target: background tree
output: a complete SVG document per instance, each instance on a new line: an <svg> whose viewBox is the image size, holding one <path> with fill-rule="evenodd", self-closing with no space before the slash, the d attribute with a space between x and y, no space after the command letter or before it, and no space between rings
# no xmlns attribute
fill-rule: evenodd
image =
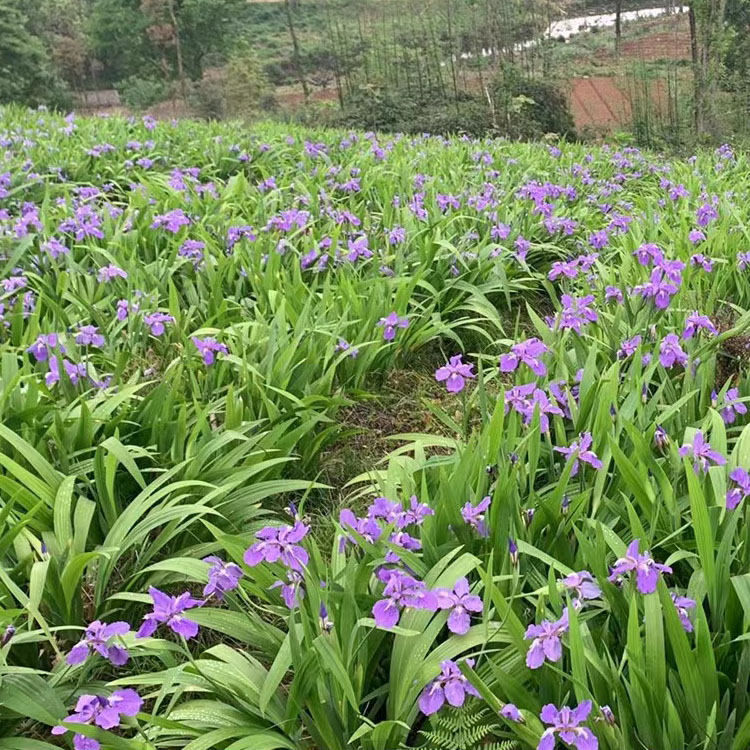
<svg viewBox="0 0 750 750"><path fill-rule="evenodd" d="M18 101L33 105L43 104L66 105L66 92L61 80L54 74L49 54L41 38L30 31L28 16L22 11L20 2L16 0L0 0L0 104L14 101Z"/></svg>

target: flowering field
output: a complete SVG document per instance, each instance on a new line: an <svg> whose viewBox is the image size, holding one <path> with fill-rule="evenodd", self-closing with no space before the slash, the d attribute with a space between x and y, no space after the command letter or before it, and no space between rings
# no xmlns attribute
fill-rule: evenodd
<svg viewBox="0 0 750 750"><path fill-rule="evenodd" d="M745 750L750 746L750 579L748 365L750 354L750 258L747 159L726 147L677 162L636 150L303 131L268 124L251 133L231 125L67 118L40 111L0 110L0 336L0 750L184 748L188 750L363 750L430 749ZM389 372L427 370L439 397L424 397L425 428L393 437L392 450L334 486L324 483L322 468L331 447L354 438L343 411L377 394Z"/></svg>

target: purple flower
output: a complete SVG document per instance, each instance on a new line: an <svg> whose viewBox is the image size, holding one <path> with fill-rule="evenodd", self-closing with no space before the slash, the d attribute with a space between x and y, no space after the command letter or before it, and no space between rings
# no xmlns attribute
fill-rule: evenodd
<svg viewBox="0 0 750 750"><path fill-rule="evenodd" d="M45 252L50 255L53 260L55 260L61 255L66 255L70 253L70 250L55 237L51 237L46 243L42 244L41 249Z"/></svg>
<svg viewBox="0 0 750 750"><path fill-rule="evenodd" d="M12 625L8 625L5 629L0 640L0 647L6 646L12 639L16 632L16 628Z"/></svg>
<svg viewBox="0 0 750 750"><path fill-rule="evenodd" d="M691 457L694 462L693 466L695 473L701 472L707 472L711 463L722 465L726 465L726 458L720 453L712 449L710 445L705 439L702 431L696 431L692 444L686 443L680 447L678 452L681 457Z"/></svg>
<svg viewBox="0 0 750 750"><path fill-rule="evenodd" d="M698 225L702 227L707 226L710 222L718 217L718 213L714 207L707 203L705 203L699 207L696 212L696 217Z"/></svg>
<svg viewBox="0 0 750 750"><path fill-rule="evenodd" d="M158 337L162 335L165 331L165 324L175 322L174 317L168 314L160 312L155 312L144 315L144 321L150 328L151 334Z"/></svg>
<svg viewBox="0 0 750 750"><path fill-rule="evenodd" d="M691 256L690 261L691 265L697 266L701 266L703 270L710 273L713 269L714 260L706 256L702 253L696 253Z"/></svg>
<svg viewBox="0 0 750 750"><path fill-rule="evenodd" d="M406 238L406 232L404 228L399 226L397 226L387 231L388 237L388 241L391 246L395 245L400 244L404 242Z"/></svg>
<svg viewBox="0 0 750 750"><path fill-rule="evenodd" d="M287 583L279 580L270 586L271 589L276 588L280 588L282 598L287 607L291 610L298 607L305 593L302 585L304 580L301 574L293 570L287 570Z"/></svg>
<svg viewBox="0 0 750 750"><path fill-rule="evenodd" d="M698 243L706 240L706 236L702 230L694 229L689 232L688 237L689 241L693 244L698 244Z"/></svg>
<svg viewBox="0 0 750 750"><path fill-rule="evenodd" d="M598 750L598 740L590 728L580 726L588 717L592 708L592 702L586 699L574 709L564 706L559 709L554 704L546 704L542 709L540 717L545 724L551 725L544 731L536 750L554 750L556 732L567 745L574 747L578 750Z"/></svg>
<svg viewBox="0 0 750 750"><path fill-rule="evenodd" d="M647 266L654 262L661 262L664 257L662 252L658 246L652 243L647 243L641 245L633 254L641 266Z"/></svg>
<svg viewBox="0 0 750 750"><path fill-rule="evenodd" d="M244 560L248 566L253 567L263 561L270 563L279 561L287 567L300 571L307 565L309 557L307 551L299 543L307 534L310 528L301 521L297 521L293 526L288 525L280 526L268 526L255 533L260 541L251 546L245 553Z"/></svg>
<svg viewBox="0 0 750 750"><path fill-rule="evenodd" d="M601 249L607 246L609 239L607 231L603 229L592 233L588 239L590 245L596 249Z"/></svg>
<svg viewBox="0 0 750 750"><path fill-rule="evenodd" d="M247 239L249 241L254 241L256 238L253 227L249 225L242 225L244 226L230 227L227 231L227 250L231 250L237 242L243 239Z"/></svg>
<svg viewBox="0 0 750 750"><path fill-rule="evenodd" d="M200 264L204 257L205 242L191 239L188 239L183 242L178 251L178 255L192 261L193 265L197 268Z"/></svg>
<svg viewBox="0 0 750 750"><path fill-rule="evenodd" d="M696 608L696 601L687 597L679 596L672 592L670 593L671 597L678 614L681 623L686 632L692 632L694 628L687 611Z"/></svg>
<svg viewBox="0 0 750 750"><path fill-rule="evenodd" d="M707 331L714 336L718 335L718 331L708 316L702 315L695 311L688 316L682 336L683 339L689 339L693 337L698 330L702 329Z"/></svg>
<svg viewBox="0 0 750 750"><path fill-rule="evenodd" d="M750 496L750 476L745 469L738 467L730 472L729 477L736 485L729 488L726 495L726 504L727 510L734 510L746 497Z"/></svg>
<svg viewBox="0 0 750 750"><path fill-rule="evenodd" d="M382 533L382 529L373 516L371 515L358 519L350 509L346 508L340 511L339 522L343 529L350 529L354 531L372 545L378 540ZM347 541L357 545L357 540L350 535L341 538L340 547L342 552Z"/></svg>
<svg viewBox="0 0 750 750"><path fill-rule="evenodd" d="M664 259L657 263L658 267L664 274L667 278L675 284L680 284L682 279L682 272L685 268L685 263L679 260L668 260Z"/></svg>
<svg viewBox="0 0 750 750"><path fill-rule="evenodd" d="M117 310L116 317L118 321L122 321L126 320L130 312L135 313L139 311L139 304L136 302L131 303L125 299L120 299L117 303Z"/></svg>
<svg viewBox="0 0 750 750"><path fill-rule="evenodd" d="M557 261L553 263L548 275L549 280L554 280L562 275L569 279L573 279L577 277L580 271L577 259L569 261Z"/></svg>
<svg viewBox="0 0 750 750"><path fill-rule="evenodd" d="M740 271L744 270L750 266L750 251L745 252L738 252L737 257L737 266Z"/></svg>
<svg viewBox="0 0 750 750"><path fill-rule="evenodd" d="M511 721L518 723L523 723L524 721L523 717L518 708L513 703L506 703L501 709L499 713L503 717Z"/></svg>
<svg viewBox="0 0 750 750"><path fill-rule="evenodd" d="M75 364L66 359L62 358L62 362L64 369L72 384L76 386L80 379L87 377L87 369L84 363ZM49 370L45 377L45 384L49 387L59 382L60 378L60 357L54 356L49 359Z"/></svg>
<svg viewBox="0 0 750 750"><path fill-rule="evenodd" d="M599 253L591 253L587 254L581 255L576 259L582 271L588 271L592 269L599 257Z"/></svg>
<svg viewBox="0 0 750 750"><path fill-rule="evenodd" d="M98 273L98 281L101 283L107 283L119 277L123 278L127 278L128 274L122 269L112 264L101 268Z"/></svg>
<svg viewBox="0 0 750 750"><path fill-rule="evenodd" d="M210 366L214 363L216 353L228 354L228 349L225 344L221 344L211 337L201 339L194 336L192 340L202 357L205 365Z"/></svg>
<svg viewBox="0 0 750 750"><path fill-rule="evenodd" d="M737 414L743 415L747 413L747 408L743 402L739 401L739 392L737 388L729 388L724 397L723 403L720 406L717 401L717 395L715 391L712 392L712 401L713 405L719 408L723 420L725 424L731 424L735 422Z"/></svg>
<svg viewBox="0 0 750 750"><path fill-rule="evenodd" d="M509 558L511 562L514 566L517 566L519 561L519 554L518 547L516 541L512 538L508 538L508 548Z"/></svg>
<svg viewBox="0 0 750 750"><path fill-rule="evenodd" d="M524 262L526 258L527 253L531 246L531 242L523 237L522 235L519 235L514 242L514 246L516 250L515 257L520 262Z"/></svg>
<svg viewBox="0 0 750 750"><path fill-rule="evenodd" d="M556 404L552 402L544 391L536 387L536 383L531 383L514 387L505 393L505 405L506 413L511 407L523 416L525 424L530 424L538 408L540 416L540 430L544 433L549 432L549 414L564 416L562 409Z"/></svg>
<svg viewBox="0 0 750 750"><path fill-rule="evenodd" d="M348 356L352 358L356 358L359 354L359 350L351 346L347 341L340 337L335 348L335 352L336 351L348 352Z"/></svg>
<svg viewBox="0 0 750 750"><path fill-rule="evenodd" d="M435 589L439 609L448 609L452 610L447 622L449 630L454 633L462 635L470 629L470 612L481 612L483 608L483 603L480 597L471 594L467 578L463 577L458 579L452 590L446 589Z"/></svg>
<svg viewBox="0 0 750 750"><path fill-rule="evenodd" d="M59 341L58 334L53 333L51 334L40 334L32 345L25 350L34 356L36 361L46 361L50 355L49 349L54 349L58 347ZM65 348L60 344L60 352L65 354Z"/></svg>
<svg viewBox="0 0 750 750"><path fill-rule="evenodd" d="M91 325L81 326L75 339L76 343L81 346L90 346L98 348L102 347L105 343L105 337L101 334L98 333L98 327Z"/></svg>
<svg viewBox="0 0 750 750"><path fill-rule="evenodd" d="M623 341L617 355L619 359L625 359L631 357L636 352L642 341L641 335L637 335L634 337Z"/></svg>
<svg viewBox="0 0 750 750"><path fill-rule="evenodd" d="M579 298L575 298L567 294L563 294L561 298L563 308L556 318L554 326L555 329L571 329L580 335L583 326L598 320L598 315L596 311L592 306L594 299L594 295L589 295Z"/></svg>
<svg viewBox="0 0 750 750"><path fill-rule="evenodd" d="M475 506L468 502L462 507L461 512L462 518L466 523L477 531L480 536L486 537L490 534L486 524L485 515L491 503L491 496L486 496Z"/></svg>
<svg viewBox="0 0 750 750"><path fill-rule="evenodd" d="M451 660L446 660L440 663L441 672L436 679L426 686L420 696L419 701L420 710L427 715L435 714L447 701L451 706L458 707L463 705L467 695L480 697L476 690L461 671L457 663ZM474 660L466 658L466 664L473 668Z"/></svg>
<svg viewBox="0 0 750 750"><path fill-rule="evenodd" d="M19 290L27 286L27 279L23 276L12 276L1 281L2 289L6 294L10 294Z"/></svg>
<svg viewBox="0 0 750 750"><path fill-rule="evenodd" d="M380 319L377 325L383 327L383 340L390 341L395 338L397 328L406 329L409 325L409 321L407 317L399 317L396 312L392 312L387 316Z"/></svg>
<svg viewBox="0 0 750 750"><path fill-rule="evenodd" d="M145 615L141 626L136 634L137 638L149 637L155 633L160 623L164 623L175 633L189 639L196 636L198 632L198 624L185 618L182 612L187 609L201 606L203 602L192 597L188 591L176 596L171 596L151 586L149 592L153 602L153 611Z"/></svg>
<svg viewBox="0 0 750 750"><path fill-rule="evenodd" d="M76 704L74 713L66 717L63 721L72 723L94 725L106 730L120 726L121 716L136 716L139 712L143 702L138 693L130 688L113 692L109 697L103 697L87 694L81 695ZM74 734L74 750L98 750L101 745L98 741L80 734ZM63 735L69 730L60 724L52 728L51 733L55 735Z"/></svg>
<svg viewBox="0 0 750 750"><path fill-rule="evenodd" d="M525 639L533 639L530 647L526 655L526 665L531 669L536 669L542 666L545 660L552 662L558 662L562 657L562 644L560 639L563 633L568 632L569 624L567 607L558 621L543 620L539 625L532 624L528 626L525 635Z"/></svg>
<svg viewBox="0 0 750 750"><path fill-rule="evenodd" d="M678 291L678 287L669 280L664 278L666 272L661 268L655 268L652 272L649 282L634 287L633 293L647 299L653 299L654 305L659 309L665 309L669 306L672 296Z"/></svg>
<svg viewBox="0 0 750 750"><path fill-rule="evenodd" d="M127 649L112 642L116 636L123 635L130 631L130 625L126 622L116 622L106 625L98 620L89 623L85 631L84 638L72 648L67 657L68 664L75 665L85 662L90 652L95 651L116 666L121 666L127 663L129 656Z"/></svg>
<svg viewBox="0 0 750 750"><path fill-rule="evenodd" d="M415 495L410 496L410 504L409 508L398 513L395 519L396 526L399 530L410 525L422 525L426 517L434 515L434 510L425 503L421 503Z"/></svg>
<svg viewBox="0 0 750 750"><path fill-rule="evenodd" d="M208 581L203 591L203 596L207 596L215 595L218 600L222 600L225 592L232 590L238 587L241 578L243 574L241 568L233 562L226 562L216 556L203 557L203 561L211 565L208 575Z"/></svg>
<svg viewBox="0 0 750 750"><path fill-rule="evenodd" d="M635 539L631 542L624 557L618 559L615 564L608 579L610 582L614 582L621 576L630 571L636 571L636 585L639 592L643 594L654 593L660 573L672 573L671 567L655 562L647 551L642 554L639 553L639 540Z"/></svg>
<svg viewBox="0 0 750 750"><path fill-rule="evenodd" d="M191 222L190 218L180 209L175 209L164 214L155 216L151 226L152 229L163 227L169 231L176 234L182 226L188 226Z"/></svg>
<svg viewBox="0 0 750 750"><path fill-rule="evenodd" d="M462 363L462 355L457 355L450 358L448 363L438 369L435 373L435 379L439 382L445 381L448 392L455 393L462 391L466 383L466 379L471 379L475 377L473 371L473 365Z"/></svg>
<svg viewBox="0 0 750 750"><path fill-rule="evenodd" d="M547 374L547 368L541 359L542 355L549 353L549 349L542 341L534 337L513 345L510 352L501 357L499 367L501 372L511 372L516 370L520 363L525 363L537 376L542 377Z"/></svg>
<svg viewBox="0 0 750 750"><path fill-rule="evenodd" d="M570 475L571 477L577 474L579 467L579 460L587 463L596 469L602 468L603 463L590 448L593 442L592 436L590 432L584 432L567 447L559 446L554 446L554 451L558 452L566 456L567 459L573 458L574 462Z"/></svg>
<svg viewBox="0 0 750 750"><path fill-rule="evenodd" d="M392 534L389 539L389 543L406 550L415 551L422 548L421 541L411 536L406 532L399 531ZM394 550L388 550L385 556L385 561L392 564L400 562L400 557Z"/></svg>
<svg viewBox="0 0 750 750"><path fill-rule="evenodd" d="M657 425L655 429L654 436L654 442L656 446L659 450L663 450L670 443L670 439L666 431L661 425Z"/></svg>
<svg viewBox="0 0 750 750"><path fill-rule="evenodd" d="M624 298L622 291L618 287L612 286L605 286L605 301L608 302L614 301L619 304L623 304Z"/></svg>
<svg viewBox="0 0 750 750"><path fill-rule="evenodd" d="M407 607L432 611L436 611L438 605L435 593L428 590L423 582L417 580L400 570L383 570L381 579L386 583L383 594L384 598L376 602L372 610L376 625L385 629L389 629L395 626L400 618L401 609Z"/></svg>
<svg viewBox="0 0 750 750"><path fill-rule="evenodd" d="M562 579L562 583L567 590L575 592L576 598L573 602L576 609L582 604L584 600L590 600L595 599L601 596L601 590L595 581L591 573L587 571L580 571L571 574Z"/></svg>
<svg viewBox="0 0 750 750"><path fill-rule="evenodd" d="M686 366L688 362L688 356L681 347L678 338L676 334L669 334L665 336L660 345L660 353L659 360L662 366L666 368L670 368L677 364L682 366Z"/></svg>

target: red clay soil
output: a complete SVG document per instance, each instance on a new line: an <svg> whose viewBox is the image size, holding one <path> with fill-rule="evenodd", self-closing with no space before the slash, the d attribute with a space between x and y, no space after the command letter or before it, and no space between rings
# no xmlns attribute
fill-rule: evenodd
<svg viewBox="0 0 750 750"><path fill-rule="evenodd" d="M577 129L588 129L606 133L625 128L631 124L632 108L626 76L591 76L571 79L569 83L569 103ZM620 56L621 62L634 60L651 61L662 60L683 61L691 59L690 38L686 14L675 17L673 30L656 31L641 38L622 42ZM654 112L663 112L666 105L663 81L652 81L650 96ZM597 61L616 66L617 60L610 50L599 50L593 54ZM665 22L660 21L661 29Z"/></svg>
<svg viewBox="0 0 750 750"><path fill-rule="evenodd" d="M620 129L627 129L632 123L633 109L631 95L629 91L627 78L620 76L593 76L584 78L575 78L570 80L569 97L571 111L577 130L587 129L607 134ZM648 93L651 114L658 117L666 112L668 104L665 88L662 81L657 80L651 83ZM644 92L638 91L635 96L642 97Z"/></svg>
<svg viewBox="0 0 750 750"><path fill-rule="evenodd" d="M300 85L296 86L278 87L274 92L274 96L276 100L282 107L293 110L298 108L304 105L304 95ZM310 101L336 101L338 96L335 87L325 87L310 90Z"/></svg>
<svg viewBox="0 0 750 750"><path fill-rule="evenodd" d="M597 77L577 78L571 80L570 99L571 109L575 124L577 129L588 128L607 131L617 130L625 125L630 120L631 108L629 99L620 87L616 86L615 77L595 76Z"/></svg>
<svg viewBox="0 0 750 750"><path fill-rule="evenodd" d="M690 38L689 31L679 31L656 33L643 38L623 43L621 47L621 53L625 58L651 61L658 60L691 60Z"/></svg>

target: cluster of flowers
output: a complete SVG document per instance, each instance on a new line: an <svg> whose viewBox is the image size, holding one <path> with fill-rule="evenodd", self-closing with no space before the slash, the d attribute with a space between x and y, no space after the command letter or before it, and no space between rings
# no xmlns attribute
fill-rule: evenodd
<svg viewBox="0 0 750 750"><path fill-rule="evenodd" d="M131 624L121 621L106 624L96 619L86 627L82 640L71 649L67 656L67 663L72 666L83 664L93 654L98 654L115 666L122 667L130 660L130 654L122 638L131 632ZM206 600L195 599L188 591L173 597L151 586L149 591L153 604L152 612L147 613L134 637L143 638L153 636L160 624L164 624L176 634L186 639L194 638L198 633L198 625L184 615L185 610L202 606ZM113 729L120 726L122 716L133 717L140 711L143 701L134 690L127 689L114 692L106 697L91 695L81 695L76 704L74 713L64 719L65 722L94 725L106 730ZM226 592L237 587L242 576L242 570L235 563L227 563L215 556L208 556L203 561L209 564L208 581L203 591L203 595L221 600ZM99 750L100 742L77 732L74 736L75 750ZM65 726L59 725L52 728L54 736L68 731Z"/></svg>
<svg viewBox="0 0 750 750"><path fill-rule="evenodd" d="M388 630L398 624L402 610L408 608L432 611L450 610L447 624L450 631L462 635L470 629L471 613L482 612L483 606L481 598L471 592L469 582L465 577L459 578L451 589L442 588L428 589L425 584L414 577L406 564L406 569L398 567L392 568L383 566L377 570L377 577L384 585L382 597L373 607L373 616L377 626ZM434 515L434 511L424 503L419 502L416 496L411 496L408 509L383 497L376 498L369 508L366 515L358 519L350 509L341 510L339 523L345 534L339 541L342 548L349 542L357 545L360 539L370 545L381 539L387 542L389 547L384 559L386 564L399 566L402 562L399 549L413 551L421 549L421 541L404 530L411 526L420 527L427 517ZM388 528L394 530L385 538L384 534Z"/></svg>

